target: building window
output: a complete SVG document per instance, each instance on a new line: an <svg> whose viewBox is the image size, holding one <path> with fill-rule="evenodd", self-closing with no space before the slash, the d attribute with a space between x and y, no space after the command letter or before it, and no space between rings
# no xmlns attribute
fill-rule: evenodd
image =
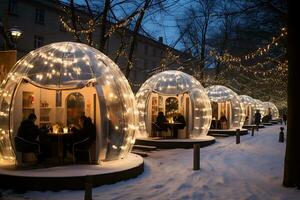
<svg viewBox="0 0 300 200"><path fill-rule="evenodd" d="M34 48L38 48L42 46L43 46L44 42L44 37L35 35L34 38Z"/></svg>
<svg viewBox="0 0 300 200"><path fill-rule="evenodd" d="M144 61L144 67L143 65L144 69L146 69L148 68L148 60L146 58Z"/></svg>
<svg viewBox="0 0 300 200"><path fill-rule="evenodd" d="M144 47L144 52L146 56L148 53L148 46L146 44Z"/></svg>
<svg viewBox="0 0 300 200"><path fill-rule="evenodd" d="M39 24L43 24L41 25L45 24L45 9L40 8L36 8L35 23Z"/></svg>
<svg viewBox="0 0 300 200"><path fill-rule="evenodd" d="M17 0L9 0L9 8L8 6L9 13L14 14L18 13L17 12Z"/></svg>

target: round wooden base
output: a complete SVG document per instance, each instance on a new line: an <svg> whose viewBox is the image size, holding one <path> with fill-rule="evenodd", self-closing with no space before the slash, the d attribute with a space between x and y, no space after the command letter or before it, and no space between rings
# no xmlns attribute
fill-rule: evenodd
<svg viewBox="0 0 300 200"><path fill-rule="evenodd" d="M196 144L200 144L200 147L204 147L212 144L215 142L215 138L210 136L204 136L204 137L197 139L170 139L152 138L136 139L135 145L155 146L159 149L168 149L183 148L187 149L189 148L193 148L193 145Z"/></svg>
<svg viewBox="0 0 300 200"><path fill-rule="evenodd" d="M235 136L236 134L236 129L210 129L208 133L210 135L215 136L219 135L220 136L224 135L225 136ZM248 130L243 128L241 129L240 130L240 135L244 135L248 134Z"/></svg>
<svg viewBox="0 0 300 200"><path fill-rule="evenodd" d="M120 181L136 177L144 172L144 165L143 158L135 154L129 154L127 158L115 161L103 162L99 165L71 165L55 167L26 170L17 170L12 167L0 168L0 188L13 189L21 192L29 190L38 191L53 190L51 191L66 190L75 190L84 189L86 184L90 184L94 187L106 184L111 184Z"/></svg>

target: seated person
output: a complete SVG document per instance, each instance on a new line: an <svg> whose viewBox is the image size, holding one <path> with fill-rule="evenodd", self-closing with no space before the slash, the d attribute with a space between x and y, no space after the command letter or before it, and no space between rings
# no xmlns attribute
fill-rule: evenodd
<svg viewBox="0 0 300 200"><path fill-rule="evenodd" d="M248 122L249 118L247 115L245 118L245 122Z"/></svg>
<svg viewBox="0 0 300 200"><path fill-rule="evenodd" d="M90 143L94 143L96 140L96 126L92 123L92 119L89 117L87 117L86 122L86 126L87 126L89 130L88 133L90 141Z"/></svg>
<svg viewBox="0 0 300 200"><path fill-rule="evenodd" d="M272 119L272 114L270 112L268 116L268 121L271 121Z"/></svg>
<svg viewBox="0 0 300 200"><path fill-rule="evenodd" d="M227 119L225 115L223 113L220 118L220 122L222 130L223 129L227 129L228 125L227 127Z"/></svg>
<svg viewBox="0 0 300 200"><path fill-rule="evenodd" d="M156 120L155 124L159 127L159 130L157 131L167 131L168 127L166 123L168 122L168 121L164 115L163 112L159 112L157 117Z"/></svg>
<svg viewBox="0 0 300 200"><path fill-rule="evenodd" d="M79 120L79 124L80 128L78 129L74 127L72 129L73 134L72 137L71 141L68 142L70 146L69 145L69 150L72 154L74 144L84 140L87 138L89 138L89 140L88 141L81 144L78 144L77 147L88 149L96 139L96 128L94 124L92 122L91 118L87 118L86 116L81 116Z"/></svg>
<svg viewBox="0 0 300 200"><path fill-rule="evenodd" d="M32 114L29 114L28 118L22 121L17 133L17 136L29 142L35 143L39 145L40 145L40 141L38 140L41 135L43 135L44 132L41 131L35 123L35 122L37 118L35 114L34 113L30 113ZM37 151L37 147L34 145L29 145L25 147L15 147L18 149L25 149L26 147L26 152L31 152L38 153ZM39 161L40 161L44 159L44 157L42 154L43 150L42 149L43 146L39 146L41 147L41 151L40 154L37 154L37 157Z"/></svg>
<svg viewBox="0 0 300 200"><path fill-rule="evenodd" d="M178 138L178 129L184 129L186 125L185 119L183 115L180 113L178 113L176 117L176 114L173 118L174 122L179 123L181 124L175 124L173 130L174 128L173 132L174 130L173 136L174 138Z"/></svg>
<svg viewBox="0 0 300 200"><path fill-rule="evenodd" d="M270 119L269 115L266 115L262 117L262 122L265 123L269 123Z"/></svg>
<svg viewBox="0 0 300 200"><path fill-rule="evenodd" d="M17 133L17 137L18 136L28 141L38 143L38 137L41 133L41 131L35 123L35 122L37 118L35 114L31 113L32 114L29 114L28 118L22 121Z"/></svg>
<svg viewBox="0 0 300 200"><path fill-rule="evenodd" d="M87 117L85 116L81 116L78 121L79 127L72 126L71 130L73 133L73 141L71 142L75 143L83 140L89 136L87 130Z"/></svg>
<svg viewBox="0 0 300 200"><path fill-rule="evenodd" d="M211 126L210 128L212 129L216 129L217 128L217 124L216 119L215 117L212 117Z"/></svg>

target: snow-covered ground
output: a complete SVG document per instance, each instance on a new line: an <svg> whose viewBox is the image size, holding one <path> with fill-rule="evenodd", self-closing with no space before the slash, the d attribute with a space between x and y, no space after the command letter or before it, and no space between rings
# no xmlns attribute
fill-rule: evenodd
<svg viewBox="0 0 300 200"><path fill-rule="evenodd" d="M106 185L93 189L93 200L112 199L122 199L126 200L137 199L153 199L157 200L178 199L231 199L242 199L253 200L260 199L265 200L272 199L277 200L281 199L292 200L300 200L300 190L292 189L282 187L283 164L285 148L285 144L278 142L279 126L273 126L262 129L252 138L250 134L241 137L241 144L235 145L235 137L231 137L223 139L217 139L217 143L201 150L201 170L197 171L192 171L193 151L189 149L162 150L151 153L149 157L145 159L145 172L137 178L121 182L111 185ZM23 194L15 194L11 191L2 191L3 195L3 199L12 200L12 199L21 200L25 199L54 200L60 199L65 200L72 200L83 199L84 191L39 192L30 192Z"/></svg>

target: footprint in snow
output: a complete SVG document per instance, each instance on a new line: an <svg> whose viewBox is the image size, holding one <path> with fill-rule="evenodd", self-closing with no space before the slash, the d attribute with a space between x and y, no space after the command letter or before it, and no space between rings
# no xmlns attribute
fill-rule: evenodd
<svg viewBox="0 0 300 200"><path fill-rule="evenodd" d="M159 189L163 187L164 186L160 184L158 185L153 186L154 189Z"/></svg>
<svg viewBox="0 0 300 200"><path fill-rule="evenodd" d="M187 188L192 188L192 186L190 184L184 183L185 184L181 184L178 188L179 192L181 190L189 189Z"/></svg>

